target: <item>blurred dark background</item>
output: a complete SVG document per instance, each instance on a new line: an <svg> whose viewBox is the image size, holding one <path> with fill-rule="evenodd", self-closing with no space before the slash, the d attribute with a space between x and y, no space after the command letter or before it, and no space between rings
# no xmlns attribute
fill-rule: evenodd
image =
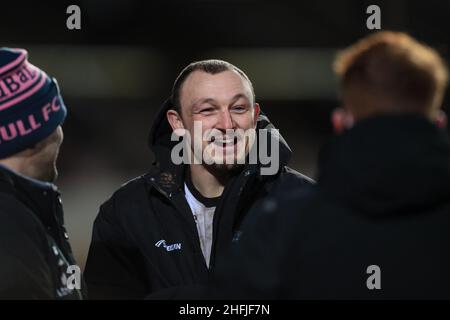
<svg viewBox="0 0 450 320"><path fill-rule="evenodd" d="M209 58L225 59L245 71L253 82L257 100L293 149L292 167L314 178L319 149L332 135L329 120L330 111L339 105L336 83L331 67L335 53L371 31L366 28L366 8L373 3L381 7L382 29L405 31L434 47L450 61L450 2L441 0L413 1L400 0L392 1L299 1L295 2L242 0L170 0L166 1L112 0L61 1L9 2L0 4L0 46L21 47L28 49L30 61L58 79L70 115L64 125L65 140L60 157L60 178L58 182L64 197L67 226L78 262L84 267L94 218L101 203L124 182L145 172L152 162L153 157L146 145L147 136L153 117L159 106L169 94L174 80L183 67L192 61ZM81 7L81 30L71 31L66 28L66 7L75 3ZM445 105L450 101L447 93Z"/></svg>

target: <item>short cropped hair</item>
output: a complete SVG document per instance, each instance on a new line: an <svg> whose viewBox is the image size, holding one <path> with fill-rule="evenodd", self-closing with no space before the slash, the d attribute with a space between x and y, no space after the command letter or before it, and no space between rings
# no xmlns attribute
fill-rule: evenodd
<svg viewBox="0 0 450 320"><path fill-rule="evenodd" d="M195 71L202 71L214 75L222 72L229 71L234 71L238 73L241 77L247 81L250 87L252 95L253 101L255 103L255 95L252 83L246 74L241 70L235 66L228 62L221 60L212 59L208 60L199 61L191 63L183 69L176 79L173 86L171 95L171 99L172 105L175 110L180 113L181 109L180 96L182 86L185 81L190 74Z"/></svg>
<svg viewBox="0 0 450 320"><path fill-rule="evenodd" d="M440 106L448 81L448 71L445 62L435 50L417 41L405 33L397 32L381 31L368 36L346 49L337 56L334 63L334 70L340 78L341 88L344 98L348 92L356 92L376 101L389 101L391 105L385 106L395 110L382 110L383 106L380 104L381 111L404 112L422 112L429 113ZM355 106L354 113L364 113L364 106Z"/></svg>

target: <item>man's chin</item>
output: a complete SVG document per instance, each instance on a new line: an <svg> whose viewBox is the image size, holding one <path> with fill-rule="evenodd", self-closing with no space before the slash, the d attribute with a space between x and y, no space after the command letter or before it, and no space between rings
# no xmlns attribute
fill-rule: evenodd
<svg viewBox="0 0 450 320"><path fill-rule="evenodd" d="M245 164L239 164L235 163L231 164L223 163L214 163L212 164L206 165L209 169L210 171L214 171L220 173L227 173L232 174L240 171L244 168Z"/></svg>
<svg viewBox="0 0 450 320"><path fill-rule="evenodd" d="M58 172L56 168L52 168L52 170L49 170L49 171L42 174L39 180L47 182L53 183L57 180L58 176Z"/></svg>
<svg viewBox="0 0 450 320"><path fill-rule="evenodd" d="M56 170L51 178L50 176L50 180L49 182L55 183L58 177L58 173Z"/></svg>

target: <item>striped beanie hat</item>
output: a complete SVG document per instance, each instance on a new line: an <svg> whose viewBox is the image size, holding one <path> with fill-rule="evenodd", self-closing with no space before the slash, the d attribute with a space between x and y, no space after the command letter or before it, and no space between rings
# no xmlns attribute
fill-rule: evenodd
<svg viewBox="0 0 450 320"><path fill-rule="evenodd" d="M48 76L45 72L28 62L28 54L26 50L22 49L0 48L0 159L10 156L33 146L53 133L66 117L67 111L60 94L56 80Z"/></svg>

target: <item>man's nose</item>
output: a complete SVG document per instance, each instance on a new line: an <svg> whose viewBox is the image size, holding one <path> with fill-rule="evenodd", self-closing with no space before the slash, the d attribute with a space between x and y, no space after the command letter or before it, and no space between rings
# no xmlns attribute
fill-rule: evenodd
<svg viewBox="0 0 450 320"><path fill-rule="evenodd" d="M219 117L217 125L217 129L225 130L228 129L233 129L234 127L233 120L229 111L227 110L228 111L223 111L219 113Z"/></svg>

